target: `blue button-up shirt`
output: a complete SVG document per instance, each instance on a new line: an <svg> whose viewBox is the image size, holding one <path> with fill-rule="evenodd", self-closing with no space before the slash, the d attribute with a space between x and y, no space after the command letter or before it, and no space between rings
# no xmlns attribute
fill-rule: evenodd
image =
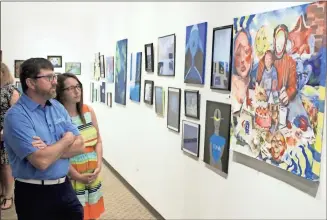
<svg viewBox="0 0 327 220"><path fill-rule="evenodd" d="M27 156L40 149L38 149L32 146L33 136L38 136L48 145L54 144L61 139L64 133L70 131L75 135L79 135L79 131L75 125L73 125L70 117L67 111L61 103L54 99L49 100L44 107L30 99L27 95L23 94L14 106L12 106L6 113L4 124L4 139L5 147L7 151L10 164L15 178L48 180L57 179L67 175L69 168L69 159L59 159L43 171L36 168L27 160Z"/></svg>

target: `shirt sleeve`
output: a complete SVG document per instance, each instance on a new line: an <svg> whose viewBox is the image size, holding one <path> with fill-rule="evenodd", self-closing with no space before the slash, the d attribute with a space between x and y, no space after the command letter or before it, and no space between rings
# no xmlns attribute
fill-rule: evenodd
<svg viewBox="0 0 327 220"><path fill-rule="evenodd" d="M21 160L25 159L27 156L38 150L38 149L32 146L33 138L36 134L31 122L27 117L21 114L15 112L11 112L11 113L6 115L4 123L4 138L5 146L10 148Z"/></svg>

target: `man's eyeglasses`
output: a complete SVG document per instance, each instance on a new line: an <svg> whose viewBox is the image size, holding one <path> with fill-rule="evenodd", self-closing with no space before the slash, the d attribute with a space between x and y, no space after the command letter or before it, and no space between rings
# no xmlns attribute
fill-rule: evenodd
<svg viewBox="0 0 327 220"><path fill-rule="evenodd" d="M57 80L57 75L56 74L52 74L50 75L38 76L34 77L34 79L45 78L47 78L48 81L51 82L54 80Z"/></svg>
<svg viewBox="0 0 327 220"><path fill-rule="evenodd" d="M81 90L81 85L77 84L79 85L73 86L72 86L62 89L65 90L70 91L77 90Z"/></svg>

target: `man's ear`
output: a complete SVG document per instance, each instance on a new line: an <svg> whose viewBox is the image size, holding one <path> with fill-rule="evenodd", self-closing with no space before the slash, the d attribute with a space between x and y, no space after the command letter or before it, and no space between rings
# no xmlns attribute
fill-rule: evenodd
<svg viewBox="0 0 327 220"><path fill-rule="evenodd" d="M26 81L27 87L32 89L33 91L35 88L35 81L33 79L29 78L27 78Z"/></svg>

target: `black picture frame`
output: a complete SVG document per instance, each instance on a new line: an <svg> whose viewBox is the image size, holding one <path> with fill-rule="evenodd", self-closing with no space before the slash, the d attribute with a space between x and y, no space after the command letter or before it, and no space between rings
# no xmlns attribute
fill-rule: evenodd
<svg viewBox="0 0 327 220"><path fill-rule="evenodd" d="M150 105L153 105L153 97L154 85L154 81L150 80L145 80L144 87L144 102ZM151 85L151 89L150 91L151 95L150 100L147 100L146 97L146 92L147 84L150 84Z"/></svg>
<svg viewBox="0 0 327 220"><path fill-rule="evenodd" d="M200 97L199 90L184 90L184 113L186 117L188 117L196 119L200 119ZM187 93L191 93L195 94L197 99L196 102L196 111L197 111L196 115L192 115L187 113L187 97L186 99Z"/></svg>
<svg viewBox="0 0 327 220"><path fill-rule="evenodd" d="M157 75L160 76L174 77L175 76L176 68L176 37L175 33L173 34L171 34L164 36L158 38L158 48L157 65ZM173 63L172 65L173 69L172 74L169 75L165 74L160 74L160 69L162 65L160 61L160 55L159 57L160 51L160 42L159 44L160 39L167 38L169 37L173 37L174 41L173 50Z"/></svg>
<svg viewBox="0 0 327 220"><path fill-rule="evenodd" d="M180 123L181 113L180 115L181 107L181 89L179 88L172 87L168 87L168 98L167 117L167 128L174 131L178 133L180 132ZM177 126L175 127L169 125L170 113L170 96L171 92L177 92L178 94L178 109L177 122Z"/></svg>
<svg viewBox="0 0 327 220"><path fill-rule="evenodd" d="M150 72L153 73L154 71L154 52L153 43L148 43L150 44L145 44L144 48L145 50L145 70L146 72ZM148 52L147 48L150 47L151 54L150 57L148 60ZM149 66L149 62L148 64L149 59L150 59L150 68Z"/></svg>
<svg viewBox="0 0 327 220"><path fill-rule="evenodd" d="M15 78L19 78L20 72L20 65L25 61L23 60L14 60L14 76Z"/></svg>
<svg viewBox="0 0 327 220"><path fill-rule="evenodd" d="M63 64L62 60L62 56L52 55L48 55L47 58L51 63L52 63L54 68L62 68L62 64ZM51 62L51 58L52 60L54 58L60 60L60 63L59 64L55 64L52 62Z"/></svg>
<svg viewBox="0 0 327 220"><path fill-rule="evenodd" d="M105 78L105 60L104 55L100 55L99 59L100 61L100 78Z"/></svg>
<svg viewBox="0 0 327 220"><path fill-rule="evenodd" d="M186 120L182 120L182 135L181 150L197 158L199 157L200 147L200 133L201 125L197 123L191 122ZM197 128L197 152L195 153L185 148L184 143L184 139L185 131L184 126L185 124L189 124L189 125Z"/></svg>
<svg viewBox="0 0 327 220"><path fill-rule="evenodd" d="M212 51L211 66L211 73L210 88L216 90L231 91L231 83L232 65L233 37L233 25L227 25L225 26L217 27L213 29ZM230 43L230 48L228 58L229 56L228 67L227 86L225 87L218 87L214 85L214 79L215 81L214 73L217 68L219 73L219 65L221 65L214 62L215 48L215 37L218 32L226 29L230 29L231 35L230 34L230 38L227 42L229 41Z"/></svg>

